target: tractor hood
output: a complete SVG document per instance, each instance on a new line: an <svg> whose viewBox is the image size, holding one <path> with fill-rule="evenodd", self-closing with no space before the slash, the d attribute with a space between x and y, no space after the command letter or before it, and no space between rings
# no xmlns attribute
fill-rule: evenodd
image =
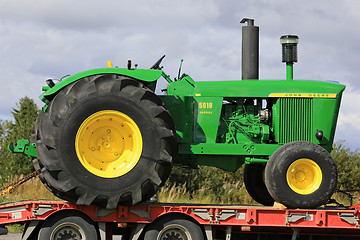
<svg viewBox="0 0 360 240"><path fill-rule="evenodd" d="M186 81L180 81L169 84L168 89L168 95L188 95L202 97L236 97L240 96L258 98L281 97L292 97L315 98L338 98L344 90L346 86L333 82L302 80L284 81L286 80L261 80L259 81L210 81L206 82L202 81L189 83ZM188 87L183 86L188 84Z"/></svg>

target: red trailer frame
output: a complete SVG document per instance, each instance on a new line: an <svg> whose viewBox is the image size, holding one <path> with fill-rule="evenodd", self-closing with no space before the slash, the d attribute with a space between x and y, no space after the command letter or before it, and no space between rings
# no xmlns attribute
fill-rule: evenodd
<svg viewBox="0 0 360 240"><path fill-rule="evenodd" d="M93 221L97 228L101 240L111 239L114 228L120 229L128 233L129 239L135 240L139 239L148 226L165 217L176 219L183 218L188 219L201 226L206 240L214 240L218 233L222 232L225 239L230 239L231 235L237 233L249 234L254 233L278 233L292 234L294 240L299 233L304 234L351 236L360 236L359 221L359 214L360 204L347 209L335 207L331 208L309 209L281 209L259 206L239 206L172 204L160 203L131 206L118 206L115 210L103 209L97 206L81 206L61 201L43 201L37 200L11 203L0 205L0 225L6 225L18 223L26 223L28 227L24 233L23 240L34 234L51 216L59 216L65 212L80 213Z"/></svg>

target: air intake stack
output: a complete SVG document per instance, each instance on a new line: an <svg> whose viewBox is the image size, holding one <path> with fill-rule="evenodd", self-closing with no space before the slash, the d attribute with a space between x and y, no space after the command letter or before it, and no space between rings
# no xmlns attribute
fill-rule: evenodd
<svg viewBox="0 0 360 240"><path fill-rule="evenodd" d="M280 37L280 42L282 46L282 62L286 62L286 79L289 80L293 80L293 64L298 61L297 54L297 45L299 41L299 40L298 36L294 35L285 35Z"/></svg>
<svg viewBox="0 0 360 240"><path fill-rule="evenodd" d="M247 26L242 26L242 80L259 80L259 27L254 25L254 19L244 18L241 21L242 24L247 22Z"/></svg>

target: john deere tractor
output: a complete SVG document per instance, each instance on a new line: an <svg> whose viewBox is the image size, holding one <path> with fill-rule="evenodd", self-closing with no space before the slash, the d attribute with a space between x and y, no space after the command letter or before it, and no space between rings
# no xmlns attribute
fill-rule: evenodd
<svg viewBox="0 0 360 240"><path fill-rule="evenodd" d="M35 169L40 171L40 178L56 196L74 203L84 205L95 204L108 208L114 208L119 204L132 205L149 199L167 179L174 164L188 166L208 165L235 172L245 163L244 181L249 194L261 204L270 205L277 201L291 208L314 208L326 203L334 191L337 183L337 170L334 161L330 156L342 93L346 87L335 82L300 80L293 80L293 65L297 60L297 36L287 35L280 38L283 50L283 60L286 64L286 80L258 80L258 38L259 30L252 19L243 19L243 40L242 81L195 81L187 74L180 74L173 80L161 68L162 57L149 69L133 68L130 60L126 68L113 67L109 61L107 68L94 69L63 78L59 81L49 79L40 98L45 104L36 122L31 142L36 151L33 162ZM160 77L168 82L164 95L155 95L155 88Z"/></svg>

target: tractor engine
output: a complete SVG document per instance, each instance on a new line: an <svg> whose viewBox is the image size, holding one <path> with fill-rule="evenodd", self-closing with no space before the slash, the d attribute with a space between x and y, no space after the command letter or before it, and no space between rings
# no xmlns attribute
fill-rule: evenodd
<svg viewBox="0 0 360 240"><path fill-rule="evenodd" d="M239 98L239 99L224 101L221 115L221 119L218 138L218 142L223 143L233 143L233 144L250 142L259 143L267 143L270 139L270 113L268 109L266 109L266 100L256 99L248 99Z"/></svg>

